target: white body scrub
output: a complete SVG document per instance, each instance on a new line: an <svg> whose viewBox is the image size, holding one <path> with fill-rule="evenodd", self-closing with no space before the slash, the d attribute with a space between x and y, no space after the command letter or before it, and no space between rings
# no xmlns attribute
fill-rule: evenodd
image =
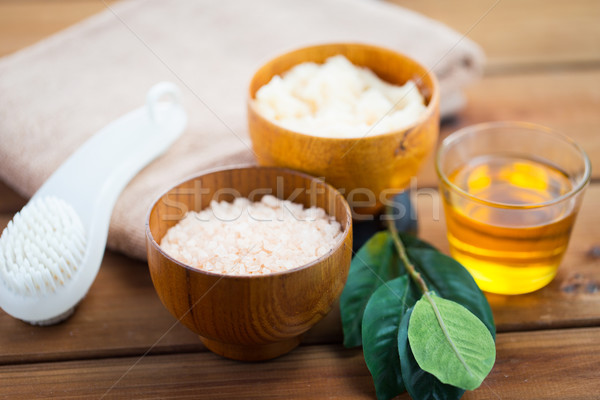
<svg viewBox="0 0 600 400"><path fill-rule="evenodd" d="M403 129L414 124L426 109L425 100L412 80L401 86L392 85L382 80L369 69L355 66L345 56L340 55L329 58L324 64L303 63L296 66L282 76L274 76L270 82L259 89L256 93L255 105L262 116L288 129L309 135L335 138L342 137L348 138L370 136Z"/></svg>

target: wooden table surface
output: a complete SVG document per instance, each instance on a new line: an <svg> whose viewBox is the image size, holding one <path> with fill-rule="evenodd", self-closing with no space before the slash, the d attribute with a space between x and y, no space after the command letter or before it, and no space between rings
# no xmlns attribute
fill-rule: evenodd
<svg viewBox="0 0 600 400"><path fill-rule="evenodd" d="M221 358L205 350L195 335L176 322L161 304L154 292L146 264L107 250L98 278L73 317L66 322L52 327L33 327L13 319L0 310L0 398L107 398L170 397L220 399L245 398L317 398L374 399L374 388L360 350L342 348L339 313L333 312L308 335L303 345L286 356L264 363L240 363ZM600 0L471 0L451 1L421 0L393 0L399 4L440 20L478 42L489 56L484 78L467 89L468 106L452 121L442 125L442 136L464 125L486 121L516 119L547 125L569 134L581 144L595 164L600 164ZM600 169L595 169L566 257L554 282L534 294L511 296L488 295L498 328L496 365L480 389L466 393L463 399L600 399ZM105 8L99 0L1 0L0 5L0 55L9 54ZM443 217L437 221L432 217L439 198L435 195L419 197L420 236L447 251ZM0 183L0 229L26 201ZM425 186L436 187L431 165L426 166L419 182Z"/></svg>

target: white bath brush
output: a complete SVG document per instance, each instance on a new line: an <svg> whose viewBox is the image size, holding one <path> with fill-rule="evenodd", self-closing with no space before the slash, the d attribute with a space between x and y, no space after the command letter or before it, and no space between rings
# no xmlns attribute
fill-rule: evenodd
<svg viewBox="0 0 600 400"><path fill-rule="evenodd" d="M0 307L10 315L33 324L46 325L59 322L71 315L75 307L86 294L98 272L105 248L111 214L119 194L131 179L147 164L165 151L182 134L188 119L180 103L180 91L174 84L163 82L152 87L147 96L146 106L133 111L108 125L89 139L56 170L26 205L9 223L0 237Z"/></svg>

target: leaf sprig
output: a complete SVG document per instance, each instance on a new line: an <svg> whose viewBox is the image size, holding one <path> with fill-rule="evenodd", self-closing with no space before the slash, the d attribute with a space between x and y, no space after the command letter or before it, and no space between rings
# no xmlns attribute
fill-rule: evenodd
<svg viewBox="0 0 600 400"><path fill-rule="evenodd" d="M455 260L441 253L429 244L409 235L398 233L392 222L388 232L378 232L361 248L353 259L347 283L341 298L341 310L345 347L362 346L366 363L373 377L378 399L389 399L407 390L414 400L434 398L451 400L461 398L465 389L472 390L478 387L490 371L495 361L495 326L489 304L469 273Z"/></svg>

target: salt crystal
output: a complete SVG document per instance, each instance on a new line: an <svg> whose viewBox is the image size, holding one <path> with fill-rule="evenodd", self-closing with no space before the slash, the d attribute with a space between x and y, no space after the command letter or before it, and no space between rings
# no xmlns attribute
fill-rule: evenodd
<svg viewBox="0 0 600 400"><path fill-rule="evenodd" d="M304 265L329 252L342 238L341 224L322 209L317 207L305 208L300 204L280 200L273 196L267 194L258 202L251 202L247 199L237 198L232 203L212 201L209 207L199 212L188 212L184 218L167 231L161 242L161 246L167 254L185 264L206 271L225 274L242 275L266 274L288 270ZM224 215L235 218L219 218Z"/></svg>

